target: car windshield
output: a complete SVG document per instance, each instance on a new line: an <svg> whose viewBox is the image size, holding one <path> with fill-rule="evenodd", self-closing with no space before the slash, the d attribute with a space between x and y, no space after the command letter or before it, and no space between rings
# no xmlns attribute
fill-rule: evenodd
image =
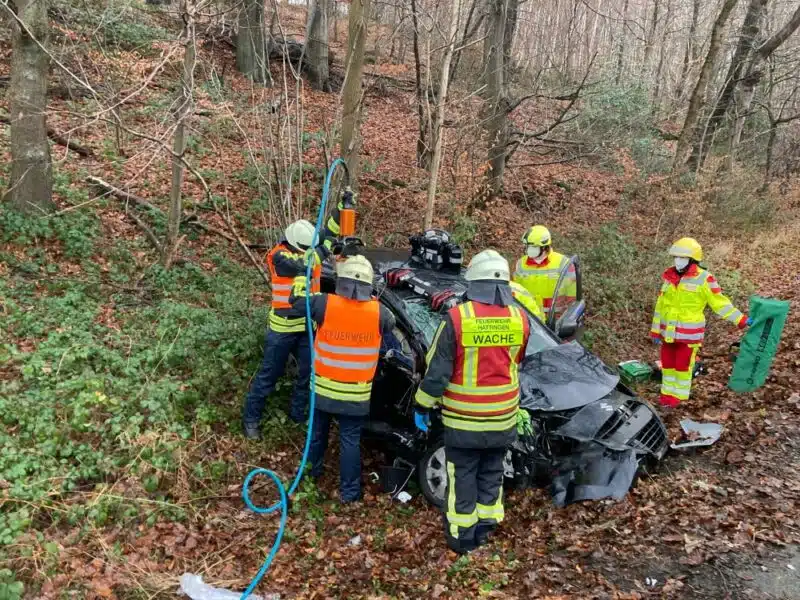
<svg viewBox="0 0 800 600"><path fill-rule="evenodd" d="M433 310L430 306L428 300L422 297L411 295L402 298L408 316L423 334L428 348L432 343L437 329L444 315ZM540 352L548 348L558 347L559 343L538 320L530 317L530 335L528 345L526 349L526 356Z"/></svg>

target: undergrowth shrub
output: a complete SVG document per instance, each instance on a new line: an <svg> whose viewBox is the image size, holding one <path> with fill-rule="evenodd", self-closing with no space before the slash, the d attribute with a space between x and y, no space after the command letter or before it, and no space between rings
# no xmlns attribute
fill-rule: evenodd
<svg viewBox="0 0 800 600"><path fill-rule="evenodd" d="M100 249L81 263L82 273L68 277L49 277L43 245L75 235L94 217L78 210L56 219L25 219L0 207L1 241L14 243L16 251L0 255L9 273L0 279L0 301L3 324L0 340L0 478L4 491L4 510L0 515L0 560L20 544L16 541L46 513L49 519L76 523L88 519L98 527L114 519L185 518L185 510L168 502L155 503L140 514L136 506L109 497L88 506L76 495L122 479L135 479L150 497L167 501L183 447L195 432L225 431L238 428L241 399L260 358L267 306L254 305L250 299L260 283L251 270L216 254L206 258L214 265L208 270L191 263L166 271L156 265L140 272L124 240ZM217 478L228 473L224 463L195 465ZM95 264L102 255L104 270Z"/></svg>
<svg viewBox="0 0 800 600"><path fill-rule="evenodd" d="M663 247L644 247L619 230L618 224L610 223L594 231L576 234L563 240L561 244L567 253L579 255L581 263L582 285L590 315L586 341L591 347L596 341L614 348L622 342L621 333L640 327L643 336L647 334L652 309L658 292L660 274L667 265Z"/></svg>
<svg viewBox="0 0 800 600"><path fill-rule="evenodd" d="M719 227L731 233L745 231L750 232L768 227L774 224L779 210L777 201L769 194L757 192L758 184L746 177L734 176L723 184L712 188L706 195L707 206L705 217Z"/></svg>
<svg viewBox="0 0 800 600"><path fill-rule="evenodd" d="M641 84L627 85L613 85L606 82L586 92L585 101L576 119L564 126L570 140L582 142L587 147L593 149L601 165L613 169L618 168L615 153L620 148L627 148L640 170L643 177L653 173L663 173L671 169L671 152L655 129L648 88Z"/></svg>

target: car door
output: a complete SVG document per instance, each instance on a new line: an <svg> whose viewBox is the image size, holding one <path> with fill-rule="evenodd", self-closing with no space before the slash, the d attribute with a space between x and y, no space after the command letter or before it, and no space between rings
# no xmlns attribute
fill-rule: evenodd
<svg viewBox="0 0 800 600"><path fill-rule="evenodd" d="M580 262L578 256L572 256L562 267L550 304L545 313L547 326L562 339L575 339L581 337L583 326L583 317L585 310L585 303L582 296L582 286Z"/></svg>

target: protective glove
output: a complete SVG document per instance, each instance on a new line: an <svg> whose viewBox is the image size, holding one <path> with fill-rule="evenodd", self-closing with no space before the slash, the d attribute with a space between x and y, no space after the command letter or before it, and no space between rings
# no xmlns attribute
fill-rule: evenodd
<svg viewBox="0 0 800 600"><path fill-rule="evenodd" d="M518 434L522 436L527 434L531 434L533 430L530 415L527 410L519 409L517 412L517 430Z"/></svg>
<svg viewBox="0 0 800 600"><path fill-rule="evenodd" d="M317 257L320 262L324 262L331 254L331 250L324 244L319 244L315 249L315 253Z"/></svg>
<svg viewBox="0 0 800 600"><path fill-rule="evenodd" d="M659 346L660 345L662 341L660 337L655 337L651 338L653 344L657 346Z"/></svg>
<svg viewBox="0 0 800 600"><path fill-rule="evenodd" d="M754 322L752 317L747 317L745 324L746 327L750 327L753 323Z"/></svg>
<svg viewBox="0 0 800 600"><path fill-rule="evenodd" d="M427 433L429 428L430 422L430 418L428 414L419 411L415 411L414 417L415 427L422 432Z"/></svg>
<svg viewBox="0 0 800 600"><path fill-rule="evenodd" d="M301 275L294 278L292 286L291 295L297 298L301 297L305 297L307 292L307 281L305 276Z"/></svg>

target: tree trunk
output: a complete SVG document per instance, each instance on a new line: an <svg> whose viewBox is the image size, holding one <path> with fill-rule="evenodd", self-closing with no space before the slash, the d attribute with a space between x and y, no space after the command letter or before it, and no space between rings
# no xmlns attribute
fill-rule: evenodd
<svg viewBox="0 0 800 600"><path fill-rule="evenodd" d="M648 74L653 50L654 49L656 33L658 22L660 6L660 0L654 0L653 9L651 20L651 26L646 40L644 57L642 67L642 79L645 79Z"/></svg>
<svg viewBox="0 0 800 600"><path fill-rule="evenodd" d="M244 0L244 5L240 8L236 48L236 64L239 71L257 83L268 84L272 82L269 70L266 39L265 40L264 0Z"/></svg>
<svg viewBox="0 0 800 600"><path fill-rule="evenodd" d="M314 89L324 91L330 91L329 76L329 29L328 25L329 9L328 4L330 0L312 0L308 16L306 39L306 54L308 63L310 82Z"/></svg>
<svg viewBox="0 0 800 600"><path fill-rule="evenodd" d="M652 113L654 117L658 117L661 106L661 83L665 59L668 36L672 10L672 0L667 0L667 7L665 20L666 24L662 33L659 46L659 59L656 71L654 92L652 102Z"/></svg>
<svg viewBox="0 0 800 600"><path fill-rule="evenodd" d="M741 139L746 119L748 115L759 79L758 73L754 73L743 81L740 89L737 93L737 97L733 128L731 134L729 151L726 161L726 167L729 172L732 170L736 152Z"/></svg>
<svg viewBox="0 0 800 600"><path fill-rule="evenodd" d="M681 74L675 96L677 104L683 99L684 87L689 75L691 65L695 62L697 58L696 53L699 46L696 42L697 29L698 25L700 5L700 0L693 0L692 16L689 33L684 56Z"/></svg>
<svg viewBox="0 0 800 600"><path fill-rule="evenodd" d="M418 15L417 11L416 0L411 0L411 11L413 30L413 47L415 71L415 86L418 117L418 135L416 147L416 151L417 165L422 168L427 168L427 161L430 155L427 143L427 121L424 108L425 92L422 79L421 70L421 59L419 45Z"/></svg>
<svg viewBox="0 0 800 600"><path fill-rule="evenodd" d="M443 141L443 132L442 128L448 89L451 62L456 42L461 5L461 0L454 0L450 22L448 43L443 59L438 97L436 108L434 125L432 129L432 139L434 148L431 162L429 183L427 193L427 201L424 222L424 229L426 230L432 227L434 204L441 158Z"/></svg>
<svg viewBox="0 0 800 600"><path fill-rule="evenodd" d="M507 0L507 21L505 25L505 29L503 43L503 55L504 67L506 71L505 76L507 82L510 78L509 69L512 63L511 59L514 41L518 23L519 4L519 0Z"/></svg>
<svg viewBox="0 0 800 600"><path fill-rule="evenodd" d="M713 25L709 47L697 81L690 98L689 105L682 130L678 140L673 165L673 171L678 171L682 164L697 122L705 93L706 87L709 81L722 44L723 33L727 22L738 0L726 0Z"/></svg>
<svg viewBox="0 0 800 600"><path fill-rule="evenodd" d="M772 168L774 152L774 147L777 139L778 125L775 120L771 118L770 123L769 135L766 152L766 160L764 172L764 176L761 188L765 191L768 189L771 181Z"/></svg>
<svg viewBox="0 0 800 600"><path fill-rule="evenodd" d="M352 0L349 7L348 43L345 66L345 76L342 93L343 103L342 128L340 147L341 154L349 168L351 181L357 181L358 174L360 143L359 131L363 96L361 86L364 62L365 45L367 34L367 19L370 13L370 0Z"/></svg>
<svg viewBox="0 0 800 600"><path fill-rule="evenodd" d="M196 42L194 14L195 7L191 0L184 0L182 15L184 23L184 42L185 50L182 76L177 108L175 113L176 127L173 143L172 176L166 240L162 249L162 261L166 269L170 267L176 255L179 243L179 231L182 218L182 195L181 191L184 172L184 166L182 161L186 147L185 136L186 122L193 111L194 74L196 62Z"/></svg>
<svg viewBox="0 0 800 600"><path fill-rule="evenodd" d="M742 26L738 43L730 64L723 86L708 122L703 131L698 133L688 165L693 169L702 165L710 145L707 141L713 138L718 128L729 109L734 96L734 92L739 82L746 65L748 57L751 53L760 28L760 23L764 8L769 0L750 0L748 8Z"/></svg>
<svg viewBox="0 0 800 600"><path fill-rule="evenodd" d="M465 21L462 35L458 45L463 47L472 37L481 25L484 15L481 14L473 26L473 21L478 3L482 0L473 0ZM455 81L461 57L461 50L454 52L449 76L451 81Z"/></svg>
<svg viewBox="0 0 800 600"><path fill-rule="evenodd" d="M508 140L508 101L505 90L503 45L505 38L505 26L507 22L507 0L492 0L489 15L489 36L490 47L485 70L487 78L487 92L489 103L489 116L486 120L489 146L488 159L491 171L490 176L490 195L495 196L502 192Z"/></svg>
<svg viewBox="0 0 800 600"><path fill-rule="evenodd" d="M618 51L617 60L615 82L616 86L620 84L623 71L623 62L625 54L627 33L626 32L626 26L629 4L629 0L624 0L623 11L623 17L622 32L620 38L620 43Z"/></svg>
<svg viewBox="0 0 800 600"><path fill-rule="evenodd" d="M55 207L52 197L52 168L46 122L49 56L38 44L47 44L49 28L46 0L16 0L17 16L24 24L24 28L14 19L13 46L10 87L8 93L10 112L10 147L11 161L10 186L6 193L6 200L10 201L15 209L25 213L47 213Z"/></svg>

